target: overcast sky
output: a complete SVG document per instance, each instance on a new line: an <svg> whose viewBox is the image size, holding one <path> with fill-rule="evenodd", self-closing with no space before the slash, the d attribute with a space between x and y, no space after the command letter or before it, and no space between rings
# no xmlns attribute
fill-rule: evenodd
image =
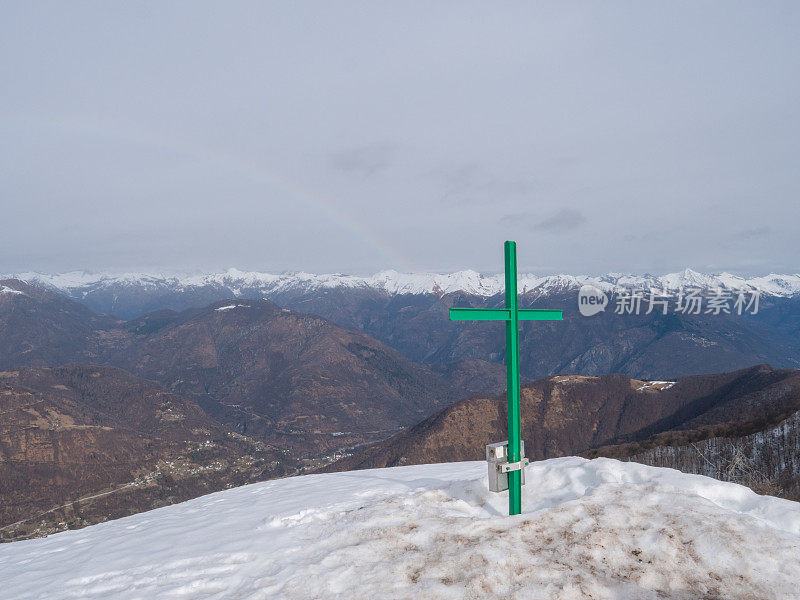
<svg viewBox="0 0 800 600"><path fill-rule="evenodd" d="M800 4L796 2L260 2L2 2L0 10L0 272L123 269L308 271L364 274L391 268L405 271L502 270L502 240L517 239L521 270L543 273L666 272L685 268L753 274L800 271Z"/></svg>

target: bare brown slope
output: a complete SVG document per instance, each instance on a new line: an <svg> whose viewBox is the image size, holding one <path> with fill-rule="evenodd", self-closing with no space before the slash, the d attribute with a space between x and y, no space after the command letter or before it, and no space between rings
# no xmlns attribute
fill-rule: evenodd
<svg viewBox="0 0 800 600"><path fill-rule="evenodd" d="M644 386L645 382L618 375L596 377L558 376L543 379L523 387L521 398L523 436L528 456L534 460L587 452L591 449L627 441L642 440L652 435L654 428L670 429L695 428L697 424L718 425L733 420L738 423L763 419L765 414L774 420L797 403L800 396L797 370L776 371L763 365L732 373L684 377L671 386ZM505 439L506 417L505 396L495 398L475 397L458 402L395 437L363 449L330 466L328 470L341 470L434 462L483 459L485 444Z"/></svg>
<svg viewBox="0 0 800 600"><path fill-rule="evenodd" d="M84 364L58 368L24 368L0 373L0 540L38 534L131 514L237 484L281 475L294 471L295 462L281 452L227 430L208 417L193 401L115 368Z"/></svg>
<svg viewBox="0 0 800 600"><path fill-rule="evenodd" d="M18 280L8 279L0 281L0 313L0 369L21 366L52 366L74 362L98 360L98 346L96 340L98 332L114 327L121 322L106 316L98 315L82 305L61 295Z"/></svg>
<svg viewBox="0 0 800 600"><path fill-rule="evenodd" d="M440 375L403 357L400 353L366 335L340 328L320 317L292 312L265 300L238 300L215 303L207 308L176 313L164 311L128 323L122 336L111 341L106 360L196 399L213 416L243 431L308 455L387 436L457 399L456 390Z"/></svg>

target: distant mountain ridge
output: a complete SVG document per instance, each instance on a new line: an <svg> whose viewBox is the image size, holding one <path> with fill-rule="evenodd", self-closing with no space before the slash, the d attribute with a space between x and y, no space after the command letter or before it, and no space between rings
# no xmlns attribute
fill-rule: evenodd
<svg viewBox="0 0 800 600"><path fill-rule="evenodd" d="M304 272L279 274L231 269L223 272L203 274L124 273L120 274L78 271L58 274L47 274L34 272L20 273L1 277L11 277L57 289L70 295L78 295L116 286L151 288L169 288L178 291L208 287L228 288L234 297L244 289L258 289L268 294L297 289L305 291L338 288L371 288L391 294L435 294L440 295L462 292L473 295L489 297L504 292L504 274L483 275L471 269L447 274L429 273L402 273L392 270L383 271L367 277L339 274L313 274ZM655 288L665 290L683 287L759 290L766 295L787 297L800 294L800 274L772 274L748 278L724 272L719 274L704 274L687 268L683 271L663 275L610 273L600 276L560 274L540 276L520 273L518 286L521 293L542 296L590 284L606 291L628 288Z"/></svg>
<svg viewBox="0 0 800 600"><path fill-rule="evenodd" d="M370 278L304 275L269 275L231 271L223 274L191 277L145 276L62 275L39 284L64 300L72 300L111 321L138 319L164 310L182 312L233 300L268 300L291 311L321 316L340 327L372 336L415 362L446 370L448 364L468 361L496 365L502 364L505 340L503 330L489 323L449 322L447 312L452 306L490 308L501 307L504 299L492 279L473 273L449 276L447 281L413 276L403 285L401 275L388 273ZM526 380L562 373L593 375L618 372L641 378L661 378L692 374L730 371L765 362L779 368L800 368L800 293L794 293L800 275L751 278L748 283L762 291L756 315L752 309L742 314L679 314L673 309L677 298L673 295L671 313L648 312L646 297L640 314L621 314L613 307L587 319L578 312L579 284L588 279L564 276L551 277L532 290L526 283L520 296L521 307L563 309L565 321L522 326L521 373ZM707 276L689 270L652 280L653 286L711 286L700 294L713 298L715 285L739 286L741 281L732 276ZM605 281L592 280L599 287L646 285L648 278L616 275ZM53 360L31 363L29 348L19 343L8 349L26 364L64 364ZM462 371L459 376L472 387L480 370L470 373ZM10 293L0 295L0 306L25 297ZM43 340L61 329L48 328L39 336ZM6 279L5 287L21 290L25 287ZM90 346L81 360L96 361ZM39 344L36 351L41 354L52 345ZM462 288L478 290L481 294L462 291L444 291ZM19 319L23 315L16 313L8 318Z"/></svg>

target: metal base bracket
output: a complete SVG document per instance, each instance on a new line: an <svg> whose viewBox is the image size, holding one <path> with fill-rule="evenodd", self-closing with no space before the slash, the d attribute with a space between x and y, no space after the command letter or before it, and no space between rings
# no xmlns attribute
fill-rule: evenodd
<svg viewBox="0 0 800 600"><path fill-rule="evenodd" d="M521 441L521 453L523 457L521 460L513 463L508 463L508 441L487 445L486 451L488 470L489 489L493 492L500 492L508 490L508 477L510 472L517 471L521 472L521 483L525 486L525 467L528 466L530 461L524 457L524 441Z"/></svg>
<svg viewBox="0 0 800 600"><path fill-rule="evenodd" d="M522 460L514 463L502 463L497 465L499 470L504 473L521 470L528 466L530 462L528 458L523 458Z"/></svg>

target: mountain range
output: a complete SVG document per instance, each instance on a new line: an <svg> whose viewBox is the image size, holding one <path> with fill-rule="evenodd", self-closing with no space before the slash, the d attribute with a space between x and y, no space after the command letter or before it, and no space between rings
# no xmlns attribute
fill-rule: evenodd
<svg viewBox="0 0 800 600"><path fill-rule="evenodd" d="M464 436L471 431L479 451L503 426L501 394L505 387L505 329L497 323L449 322L447 310L453 306L498 307L504 302L492 280L476 275L402 277L386 274L372 278L267 276L209 283L215 276L201 276L196 287L188 279L102 278L5 279L0 281L0 367L4 389L0 402L0 478L14 494L3 496L0 539L19 539L127 514L240 483L316 469L344 456L347 464L380 464L383 439L402 449L407 436L422 455L385 459L417 461L430 447L456 458L463 449L449 438L413 437L445 418ZM751 411L738 412L730 425L740 445L733 447L704 434L687 445L677 430L722 426L726 423L688 424L701 410L676 424L669 420L702 403L697 381L717 382L720 399L734 396L722 383L730 375L713 375L769 362L781 374L800 366L800 295L792 291L793 275L747 280L762 293L757 314L618 313L610 309L588 318L578 312L578 289L587 279L558 277L520 293L521 307L563 308L564 322L525 323L520 331L522 373L528 395L551 386L548 405L560 406L553 419L532 405L525 408L542 417L531 443L534 457L590 452L700 470L710 455L717 466L741 463L740 455L763 443L783 447L784 455L769 455L774 463L794 451L795 429L770 412L761 430L748 425L781 389L794 389L790 378L772 385L768 376L755 377ZM795 485L773 463L752 466L787 496ZM661 280L716 286L726 282L687 272ZM630 276L592 283L613 295L632 282ZM649 387L653 380L678 381L673 390ZM267 290L260 286L271 277L280 282ZM767 428L781 426L782 438Z"/></svg>
<svg viewBox="0 0 800 600"><path fill-rule="evenodd" d="M181 311L161 310L127 321L100 315L61 295L17 280L4 280L1 284L17 293L0 294L0 368L59 366L68 363L96 363L120 367L139 377L156 381L172 392L190 396L214 418L267 441L279 440L306 456L380 437L409 425L467 393L503 388L502 366L472 361L448 364L444 374L417 363L365 333L344 329L319 316L295 312L263 299L222 300L205 307Z"/></svg>
<svg viewBox="0 0 800 600"><path fill-rule="evenodd" d="M658 378L734 370L761 363L787 368L800 368L800 275L771 275L746 279L731 274L707 275L688 270L659 277L612 274L601 277L572 276L520 277L520 306L564 309L565 322L524 324L521 336L521 375L529 380L559 373L594 375L617 372L640 378ZM503 329L487 323L454 323L447 320L447 309L453 306L496 307L503 304L501 276L482 276L472 271L449 274L401 274L389 270L370 277L301 274L277 275L231 270L224 273L188 276L133 274L120 275L73 273L58 275L24 274L28 280L69 297L98 313L130 319L161 310L185 311L229 299L269 299L283 308L318 315L345 329L365 333L402 353L407 358L440 371L453 363L468 361L501 364L504 356ZM696 288L707 294L716 289L760 291L758 308L744 314L684 314L642 310L640 314L619 314L611 308L587 319L578 313L578 289L587 282L612 294L631 288L668 290Z"/></svg>
<svg viewBox="0 0 800 600"><path fill-rule="evenodd" d="M180 310L234 297L265 297L270 299L335 290L371 291L391 296L406 295L444 295L457 293L487 298L503 294L504 275L485 275L469 270L447 274L425 273L401 273L390 270L366 277L336 274L317 274L303 273L276 274L242 271L233 268L223 272L202 274L128 273L115 273L76 271L58 274L47 274L35 272L8 274L0 277L19 279L57 290L87 305L95 311L128 319L154 310L166 308ZM752 290L757 289L767 296L790 297L800 295L800 274L776 274L747 278L728 273L704 274L687 269L662 276L614 273L598 276L560 274L544 276L521 274L518 279L519 292L530 299L547 296L591 284L607 292L627 288L674 290L681 288Z"/></svg>

